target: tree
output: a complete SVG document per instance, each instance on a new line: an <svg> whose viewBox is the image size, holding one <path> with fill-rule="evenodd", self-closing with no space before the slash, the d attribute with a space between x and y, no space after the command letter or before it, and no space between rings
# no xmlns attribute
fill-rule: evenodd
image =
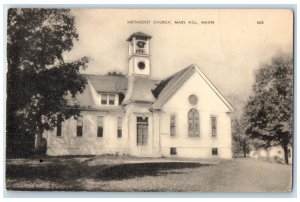
<svg viewBox="0 0 300 202"><path fill-rule="evenodd" d="M231 93L226 96L227 98L234 107L235 111L231 113L232 127L233 151L235 156L240 156L240 154L243 154L244 158L246 158L249 151L250 142L249 137L245 134L243 124L243 118L242 120L243 115L243 111L246 101L246 99L242 96L237 95Z"/></svg>
<svg viewBox="0 0 300 202"><path fill-rule="evenodd" d="M89 60L86 56L75 61L69 62L65 62L63 58L63 53L72 49L74 41L78 40L78 34L75 25L75 18L69 9L17 9L13 8L8 10L7 45L7 61L8 65L7 80L7 149L12 152L23 144L16 145L17 140L22 136L26 135L31 137L37 133L40 140L42 132L46 129L52 129L58 122L79 114L79 111L73 106L69 106L65 96L70 94L74 99L77 93L82 93L86 83L86 79L80 75L79 71L86 68Z"/></svg>
<svg viewBox="0 0 300 202"><path fill-rule="evenodd" d="M110 71L112 72L109 72L105 75L112 76L125 76L122 72Z"/></svg>
<svg viewBox="0 0 300 202"><path fill-rule="evenodd" d="M242 119L234 118L232 121L233 137L234 153L237 154L243 154L244 158L246 158L248 153L249 153L249 143L250 145L249 137L245 134Z"/></svg>
<svg viewBox="0 0 300 202"><path fill-rule="evenodd" d="M280 146L284 149L285 163L288 164L288 147L292 145L292 124L293 120L292 113L293 109L292 105L293 91L292 85L293 81L292 77L293 65L293 59L287 55L282 55L273 58L270 64L264 64L257 72L255 78L255 83L253 86L254 95L250 97L246 106L244 119L245 123L245 133L252 139L257 140L257 147L267 149L274 146Z"/></svg>

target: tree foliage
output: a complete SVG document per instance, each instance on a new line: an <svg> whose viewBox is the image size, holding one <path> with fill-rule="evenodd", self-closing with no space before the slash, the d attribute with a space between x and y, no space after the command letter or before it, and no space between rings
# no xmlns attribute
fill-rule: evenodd
<svg viewBox="0 0 300 202"><path fill-rule="evenodd" d="M78 93L83 92L86 82L85 78L80 75L79 71L86 68L89 59L86 56L71 62L65 62L63 58L63 53L72 49L74 41L78 40L78 34L75 25L75 18L71 13L69 9L13 9L8 9L7 34L7 62L8 66L7 79L7 130L8 142L10 136L18 138L17 134L28 133L28 134L41 133L46 129L50 129L54 127L57 122L59 116L63 120L79 113L74 107L66 107L68 104L64 96L70 94L73 98ZM7 144L14 144L14 142L9 142Z"/></svg>
<svg viewBox="0 0 300 202"><path fill-rule="evenodd" d="M243 111L246 101L246 99L242 96L241 96L234 94L228 94L226 97L234 107L235 111L231 113L231 117L232 137L232 150L234 154L234 156L238 157L242 156L246 157L249 153L249 149L250 143L249 137L245 134L243 124L243 118L242 120L243 115Z"/></svg>
<svg viewBox="0 0 300 202"><path fill-rule="evenodd" d="M111 76L122 76L120 77L124 76L122 77L126 76L121 72L113 71L108 72L106 75Z"/></svg>
<svg viewBox="0 0 300 202"><path fill-rule="evenodd" d="M288 163L288 147L292 145L292 137L293 129L292 125L293 119L293 109L292 105L293 97L293 81L292 77L293 65L293 59L287 55L282 55L273 58L270 64L265 64L256 72L255 83L253 86L254 96L250 97L245 108L245 115L244 119L245 125L245 132L251 139L255 139L257 147L266 149L275 146L281 146L284 150L286 163Z"/></svg>
<svg viewBox="0 0 300 202"><path fill-rule="evenodd" d="M232 129L233 147L233 151L236 156L240 156L242 154L245 159L250 150L250 142L249 137L245 134L244 129L243 123L243 119L240 119L235 117L235 118L232 119Z"/></svg>

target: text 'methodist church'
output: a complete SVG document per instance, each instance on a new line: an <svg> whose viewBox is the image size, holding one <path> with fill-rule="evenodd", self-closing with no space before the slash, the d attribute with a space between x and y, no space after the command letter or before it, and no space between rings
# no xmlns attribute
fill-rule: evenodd
<svg viewBox="0 0 300 202"><path fill-rule="evenodd" d="M197 66L193 64L170 76L161 81L151 79L151 68L160 68L151 66L149 42L152 36L139 32L132 34L127 40L129 46L128 69L128 75L124 76L92 75L84 75L87 79L87 84L84 92L76 97L76 102L80 107L81 115L78 119L72 118L58 125L54 130L44 132L43 136L47 142L47 155L92 155L111 154L153 157L166 157L175 156L180 157L209 158L213 157L232 158L231 144L232 146L230 114L234 109ZM75 102L71 98L70 103Z"/></svg>

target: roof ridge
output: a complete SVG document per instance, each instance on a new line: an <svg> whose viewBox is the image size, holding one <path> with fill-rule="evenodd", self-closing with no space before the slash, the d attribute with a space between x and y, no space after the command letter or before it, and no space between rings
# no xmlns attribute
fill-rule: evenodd
<svg viewBox="0 0 300 202"><path fill-rule="evenodd" d="M161 80L162 81L168 80L169 79L175 76L176 75L177 75L184 72L188 70L189 68L194 67L194 64L192 64L187 67L177 72L176 72L169 76L165 79Z"/></svg>
<svg viewBox="0 0 300 202"><path fill-rule="evenodd" d="M154 102L154 106L157 105L157 103L163 102L164 98L162 98L172 87L177 85L178 82L181 82L182 78L187 77L185 76L190 74L188 73L192 71L190 70L195 70L195 66L192 64L182 70L181 70L170 76L166 79L162 81L158 84L157 88L154 89L153 92L154 93L157 100L156 104Z"/></svg>
<svg viewBox="0 0 300 202"><path fill-rule="evenodd" d="M80 75L85 76L93 76L97 77L97 76L101 77L99 76L104 77L108 77L121 78L119 77L127 79L128 77L125 75L118 75L120 76L116 75L112 75L98 74L88 74L80 73ZM164 80L162 79L150 78L150 80L157 82L160 82Z"/></svg>
<svg viewBox="0 0 300 202"><path fill-rule="evenodd" d="M83 75L96 76L114 76L116 75L112 75L100 74L81 74Z"/></svg>

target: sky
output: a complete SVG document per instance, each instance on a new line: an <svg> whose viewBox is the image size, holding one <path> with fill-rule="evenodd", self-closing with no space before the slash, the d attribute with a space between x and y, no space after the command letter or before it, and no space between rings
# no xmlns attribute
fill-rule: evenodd
<svg viewBox="0 0 300 202"><path fill-rule="evenodd" d="M152 79L162 79L192 64L196 64L221 92L226 95L233 94L245 99L249 96L254 80L254 72L263 63L269 62L273 56L281 52L292 53L293 49L293 13L289 10L244 9L240 10L194 9L77 9L72 11L76 18L76 27L79 34L79 39L72 50L64 55L66 61L78 59L79 57L86 56L92 58L87 70L81 73L96 74L104 74L110 71L128 73L128 43L126 39L134 32L141 31L152 36L150 44ZM151 22L147 24L132 24L127 22L133 20ZM185 24L175 24L175 21L185 21ZM193 21L198 24L188 24L188 21ZM172 24L160 24L167 21ZM204 24L208 21L214 24Z"/></svg>

